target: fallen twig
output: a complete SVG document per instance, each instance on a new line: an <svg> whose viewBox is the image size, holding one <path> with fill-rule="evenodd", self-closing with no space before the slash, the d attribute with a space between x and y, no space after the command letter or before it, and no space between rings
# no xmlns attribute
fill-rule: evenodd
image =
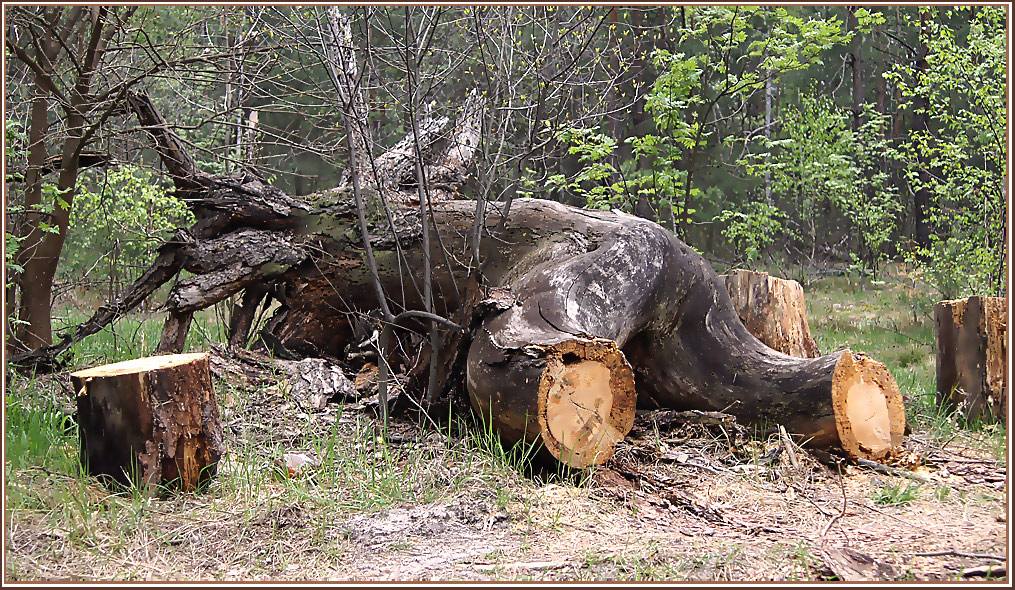
<svg viewBox="0 0 1015 590"><path fill-rule="evenodd" d="M793 448L793 444L788 435L784 427L780 423L779 428L780 436L782 443L787 451L787 455L792 466L795 470L799 468L799 462L795 451Z"/></svg>
<svg viewBox="0 0 1015 590"><path fill-rule="evenodd" d="M833 516L824 528L820 536L824 538L836 522L846 514L847 506L847 498L843 481L840 472L838 480L842 495L842 507L839 513Z"/></svg>
<svg viewBox="0 0 1015 590"><path fill-rule="evenodd" d="M969 553L952 550L941 550L943 551L923 552L912 553L913 556L924 556L928 557L941 556L953 556L980 559L990 559L1000 561L1006 561L1008 557L988 554Z"/></svg>
<svg viewBox="0 0 1015 590"><path fill-rule="evenodd" d="M858 464L883 474L888 475L908 478L923 483L931 483L932 479L901 469L881 464L876 462L861 458L857 458L856 461Z"/></svg>
<svg viewBox="0 0 1015 590"><path fill-rule="evenodd" d="M1006 566L990 565L979 566L962 570L962 578L980 577L1003 578L1007 576L1007 570Z"/></svg>

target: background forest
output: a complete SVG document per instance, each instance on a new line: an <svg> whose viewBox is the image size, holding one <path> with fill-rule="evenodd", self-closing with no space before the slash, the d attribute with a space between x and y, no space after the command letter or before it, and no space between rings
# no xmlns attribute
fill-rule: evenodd
<svg viewBox="0 0 1015 590"><path fill-rule="evenodd" d="M465 96L477 91L485 100L480 155L465 197L504 200L531 196L598 208L616 208L658 221L717 264L794 265L805 279L848 269L876 279L888 261L904 262L945 299L972 294L1006 295L1006 13L1004 7L660 7L350 7L377 154L405 135L414 116L454 118ZM186 223L189 213L173 192L136 121L122 106L128 90L145 90L209 171L254 170L293 195L336 185L348 164L338 99L321 58L322 10L314 7L16 7L6 8L5 186L8 345L33 347L51 341L51 305L112 299L143 269L170 228Z"/></svg>

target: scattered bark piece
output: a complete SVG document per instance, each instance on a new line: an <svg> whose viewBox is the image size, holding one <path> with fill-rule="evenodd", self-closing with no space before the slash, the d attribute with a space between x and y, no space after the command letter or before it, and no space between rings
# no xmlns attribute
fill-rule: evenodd
<svg viewBox="0 0 1015 590"><path fill-rule="evenodd" d="M340 367L324 359L316 358L310 358L299 361L285 361L279 362L288 377L287 389L294 400L304 411L319 411L325 408L328 402L336 399L340 401L355 400L358 396L357 390L352 382L345 375Z"/></svg>
<svg viewBox="0 0 1015 590"><path fill-rule="evenodd" d="M825 565L838 577L843 581L884 581L893 580L898 577L898 572L890 565L878 562L870 556L848 547L836 547L823 552Z"/></svg>
<svg viewBox="0 0 1015 590"><path fill-rule="evenodd" d="M378 386L378 378L379 370L378 366L372 363L365 364L354 378L354 388L362 395L376 394Z"/></svg>

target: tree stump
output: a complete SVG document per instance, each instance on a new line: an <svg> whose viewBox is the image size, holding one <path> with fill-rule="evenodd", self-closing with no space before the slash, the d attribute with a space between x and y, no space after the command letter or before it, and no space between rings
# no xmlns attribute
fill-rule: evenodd
<svg viewBox="0 0 1015 590"><path fill-rule="evenodd" d="M744 270L736 270L721 276L728 291L738 316L752 335L771 348L788 355L805 358L815 358L820 356L816 343L810 332L805 309L803 289L797 281L773 277L767 273Z"/></svg>
<svg viewBox="0 0 1015 590"><path fill-rule="evenodd" d="M955 407L966 419L1001 419L1006 415L1007 401L1007 357L1006 353L1007 303L1006 298L974 296L966 299L940 301L935 306L937 392L939 400Z"/></svg>
<svg viewBox="0 0 1015 590"><path fill-rule="evenodd" d="M214 476L222 450L222 438L218 407L211 382L208 353L197 353L148 357L111 364L72 373L71 377L77 398L82 463L92 475L107 476L120 483L139 486L151 492L160 487L192 491L205 484Z"/></svg>

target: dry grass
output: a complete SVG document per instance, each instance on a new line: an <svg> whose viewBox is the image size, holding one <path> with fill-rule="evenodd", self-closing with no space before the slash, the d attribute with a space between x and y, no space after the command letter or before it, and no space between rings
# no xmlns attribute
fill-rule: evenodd
<svg viewBox="0 0 1015 590"><path fill-rule="evenodd" d="M672 431L634 430L608 465L593 472L565 473L521 467L491 434L472 424L421 430L414 424L394 424L392 444L379 445L371 415L333 404L324 411L307 415L275 388L238 389L218 383L228 450L212 487L203 493L153 499L131 490L112 492L80 473L76 466L77 440L61 418L70 397L56 377L14 381L7 401L5 580L821 580L844 576L832 556L844 546L861 552L878 565L864 579L961 580L963 568L999 562L983 556L1007 554L1005 428L966 428L926 402L930 381L925 359L894 368L909 350L926 348L923 322L899 323L914 313L888 286L860 303L834 283L812 287L811 322L826 350L839 334L859 341L873 356L886 357L910 400L914 431L900 465L928 481L921 483L827 460L797 448L800 465L793 468L777 436L688 423ZM286 450L315 454L321 466L292 478L281 475L273 464ZM900 334L888 340L864 322L888 322L894 317ZM945 550L956 554L920 556Z"/></svg>

